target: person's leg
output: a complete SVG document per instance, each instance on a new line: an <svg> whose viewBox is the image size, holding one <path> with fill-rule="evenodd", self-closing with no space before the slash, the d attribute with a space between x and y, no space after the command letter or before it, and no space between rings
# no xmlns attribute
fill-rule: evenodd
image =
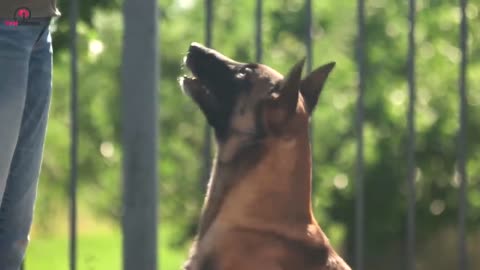
<svg viewBox="0 0 480 270"><path fill-rule="evenodd" d="M33 44L28 65L28 77L20 130L10 166L5 190L0 210L0 264L2 270L18 270L23 259L28 242L28 236L32 222L33 212L45 136L51 93L52 51L50 34L48 30L49 20L45 19L40 25L36 26L36 38Z"/></svg>
<svg viewBox="0 0 480 270"><path fill-rule="evenodd" d="M0 19L0 206L5 188L8 174L15 147L17 143L25 100L27 89L28 71L29 59L32 41L25 40L27 33L18 27L6 26Z"/></svg>

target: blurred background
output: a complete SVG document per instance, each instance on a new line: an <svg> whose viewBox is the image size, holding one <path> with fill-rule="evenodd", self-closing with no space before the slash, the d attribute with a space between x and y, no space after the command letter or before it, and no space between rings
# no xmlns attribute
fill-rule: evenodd
<svg viewBox="0 0 480 270"><path fill-rule="evenodd" d="M120 108L121 60L123 30L122 0L84 0L79 2L78 40L79 116L78 205L78 270L121 269L121 218L122 157ZM458 87L460 58L459 39L460 10L457 0L417 0L416 57L417 94L416 113L416 226L417 232L416 261L417 269L458 270L458 238L459 178L455 168L457 160L457 132L459 128L459 92ZM408 1L368 0L365 7L366 35L366 60L364 145L365 161L365 269L403 269L405 258L407 192L407 124L408 92L407 81ZM205 120L193 103L181 93L176 80L182 73L181 62L191 41L205 42L204 0L163 0L159 2L159 47L160 77L158 94L159 158L159 268L177 270L187 255L203 200L202 174ZM357 35L357 1L313 0L313 68L334 60L337 64L326 85L313 119L315 187L313 201L316 217L336 248L353 264L355 192L354 188L356 154L355 121L358 75L355 53L355 42ZM53 24L54 60L54 91L33 229L25 265L28 270L66 270L68 266L68 195L70 136L70 69L68 1L59 0L62 16ZM467 7L467 17L469 21L468 50L467 161L468 187L467 243L471 269L480 269L480 83L480 2L471 0ZM265 0L263 7L263 62L283 73L305 54L305 0ZM251 62L255 61L255 1L215 0L213 6L212 47L240 61Z"/></svg>

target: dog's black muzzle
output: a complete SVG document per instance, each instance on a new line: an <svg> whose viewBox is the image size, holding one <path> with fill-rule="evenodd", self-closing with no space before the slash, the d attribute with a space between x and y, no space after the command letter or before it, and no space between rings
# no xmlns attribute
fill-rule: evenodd
<svg viewBox="0 0 480 270"><path fill-rule="evenodd" d="M197 43L192 43L189 48L185 61L185 63L195 77L214 94L221 98L223 89L227 89L232 87L232 82L234 81L236 69L243 64L231 59L212 49L203 46Z"/></svg>

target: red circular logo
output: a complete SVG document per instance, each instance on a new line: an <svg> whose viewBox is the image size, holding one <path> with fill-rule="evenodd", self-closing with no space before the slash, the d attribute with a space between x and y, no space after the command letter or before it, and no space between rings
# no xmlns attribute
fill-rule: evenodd
<svg viewBox="0 0 480 270"><path fill-rule="evenodd" d="M21 7L21 8L16 9L14 16L14 19L18 21L26 21L31 18L31 13L29 9L25 7Z"/></svg>

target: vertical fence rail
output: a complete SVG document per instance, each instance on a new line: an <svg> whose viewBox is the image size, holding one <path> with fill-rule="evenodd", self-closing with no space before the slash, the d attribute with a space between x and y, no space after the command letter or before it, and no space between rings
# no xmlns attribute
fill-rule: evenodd
<svg viewBox="0 0 480 270"><path fill-rule="evenodd" d="M364 264L364 220L365 216L364 203L364 164L363 141L364 104L365 72L365 35L364 8L364 0L358 0L357 7L357 22L358 32L356 48L356 54L358 69L358 88L357 109L355 122L357 142L356 166L355 203L355 242L354 246L355 264L355 270L363 270Z"/></svg>
<svg viewBox="0 0 480 270"><path fill-rule="evenodd" d="M203 159L203 163L201 185L201 189L206 189L208 183L210 170L210 166L212 154L211 151L212 145L212 141L211 129L208 123L206 123L204 129L204 140ZM212 0L205 0L205 44L208 48L212 46L212 26L213 22L212 5Z"/></svg>
<svg viewBox="0 0 480 270"><path fill-rule="evenodd" d="M69 216L70 220L69 227L69 270L75 270L77 261L76 255L77 249L77 179L78 136L78 119L77 115L78 109L78 81L77 48L76 44L77 40L77 30L76 26L78 17L78 4L77 0L71 0L70 5L70 14L69 18L70 28L70 38L71 74L71 103L70 107L71 111L70 117L71 125L71 137L70 160L70 185L69 189L70 197L70 207Z"/></svg>
<svg viewBox="0 0 480 270"><path fill-rule="evenodd" d="M466 13L467 0L460 0L461 23L460 24L460 43L461 57L459 83L460 109L460 126L458 134L458 168L457 168L460 179L460 196L458 221L459 231L458 253L459 259L459 270L466 270L469 268L468 261L466 237L466 219L468 203L466 196L467 181L466 166L466 160L467 140L466 133L467 111L467 94L466 75L468 58L467 57L467 49L468 29Z"/></svg>
<svg viewBox="0 0 480 270"><path fill-rule="evenodd" d="M256 50L255 57L257 63L261 63L263 56L263 44L262 46L263 38L262 33L263 5L263 1L261 0L257 0L256 3L255 16L256 20L255 27L255 46Z"/></svg>
<svg viewBox="0 0 480 270"><path fill-rule="evenodd" d="M407 270L415 270L415 230L416 200L415 177L416 179L415 142L415 111L416 93L415 70L415 42L416 10L416 0L409 0L409 23L408 46L407 76L408 84L409 99L408 116L407 115L408 123L407 170L408 202L407 223L406 256Z"/></svg>
<svg viewBox="0 0 480 270"><path fill-rule="evenodd" d="M306 58L307 66L306 70L308 74L312 71L313 61L312 39L313 31L313 16L312 1L310 0L306 0L306 37L305 35L306 48L307 60Z"/></svg>
<svg viewBox="0 0 480 270"><path fill-rule="evenodd" d="M212 32L213 16L212 11L213 13L212 6L212 1L214 0L205 0L205 17L206 21L205 28L205 42L207 47L211 47L212 45Z"/></svg>
<svg viewBox="0 0 480 270"><path fill-rule="evenodd" d="M306 0L305 4L306 14L305 36L306 62L306 73L308 74L312 71L313 61L312 39L313 31L313 17L312 0ZM314 138L313 140L314 133L314 129L313 112L312 114L309 127L309 135L311 148L312 162L312 193L316 193L316 180L315 182L316 171L315 167L316 163L314 148Z"/></svg>
<svg viewBox="0 0 480 270"><path fill-rule="evenodd" d="M122 62L122 135L124 152L123 163L123 214L122 218L123 246L123 270L146 270L157 269L157 108L157 86L159 77L158 54L158 9L156 0L125 0L123 8L124 20L124 28Z"/></svg>

